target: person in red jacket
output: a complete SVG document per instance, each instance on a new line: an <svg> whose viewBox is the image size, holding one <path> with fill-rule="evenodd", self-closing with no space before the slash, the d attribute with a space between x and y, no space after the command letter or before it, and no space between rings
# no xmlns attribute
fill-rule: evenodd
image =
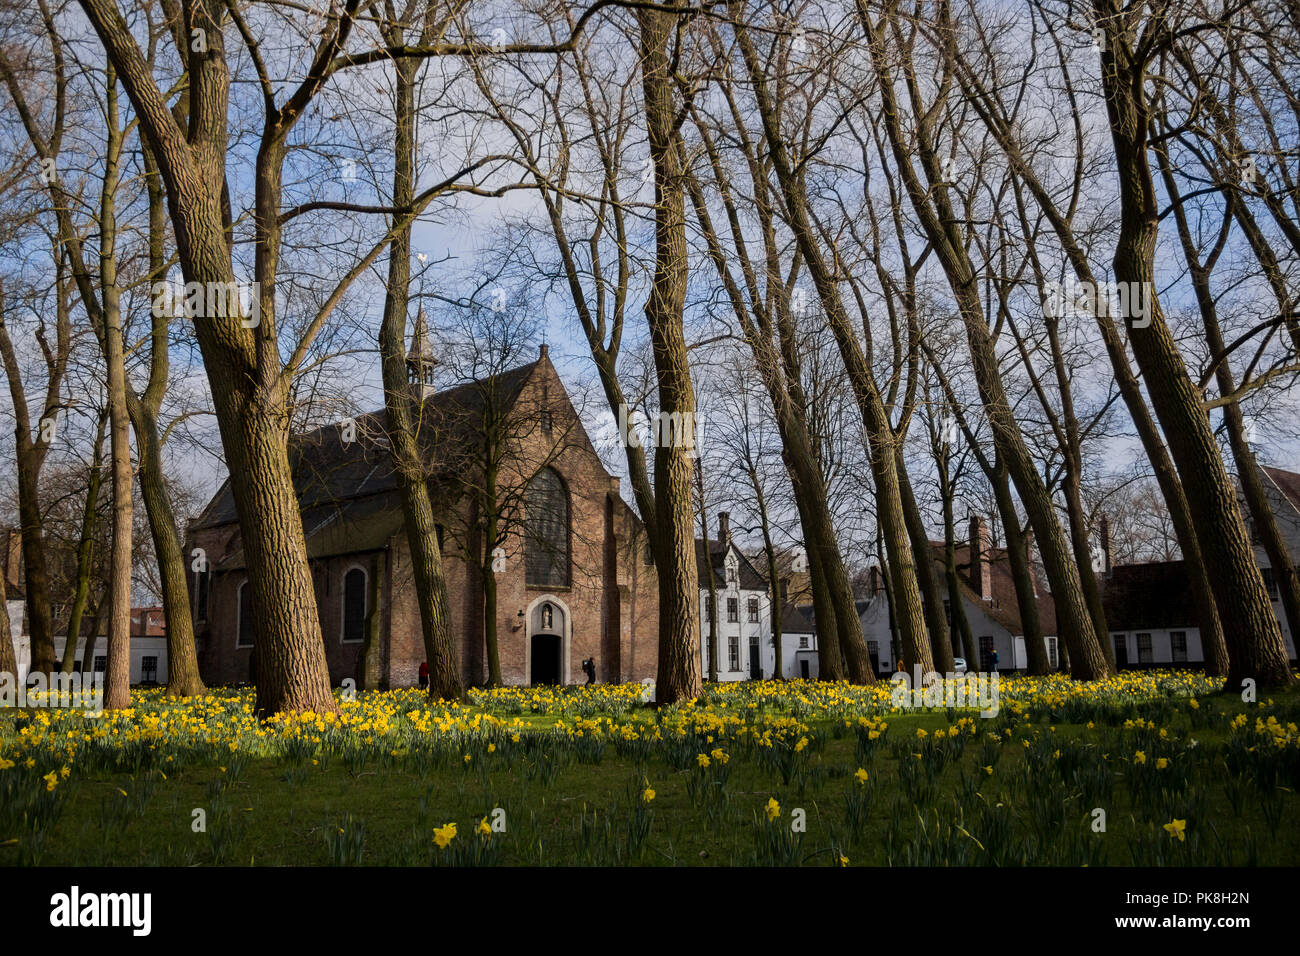
<svg viewBox="0 0 1300 956"><path fill-rule="evenodd" d="M429 676L429 670L427 661L422 661L419 668L418 675L418 680L420 688L425 688L428 686Z"/></svg>

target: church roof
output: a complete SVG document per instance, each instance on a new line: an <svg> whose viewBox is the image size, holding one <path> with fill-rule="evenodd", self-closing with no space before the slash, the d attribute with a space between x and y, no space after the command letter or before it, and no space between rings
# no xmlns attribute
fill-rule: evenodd
<svg viewBox="0 0 1300 956"><path fill-rule="evenodd" d="M292 436L288 445L296 496L300 503L310 558L380 549L401 529L403 521L397 483L388 447L386 413L383 409L355 417L355 437L349 442L343 423L335 423ZM419 405L418 439L426 450L431 481L463 465L463 455L475 441L474 421L482 421L485 403L490 399L504 409L516 402L540 361L434 393ZM200 530L236 524L238 517L229 478L190 528ZM243 567L242 549L235 539L226 559L218 561L219 570Z"/></svg>

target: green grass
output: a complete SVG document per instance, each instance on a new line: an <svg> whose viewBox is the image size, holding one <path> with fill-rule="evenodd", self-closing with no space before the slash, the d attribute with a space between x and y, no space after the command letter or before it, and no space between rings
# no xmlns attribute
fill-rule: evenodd
<svg viewBox="0 0 1300 956"><path fill-rule="evenodd" d="M1232 697L1201 698L1199 711L1169 696L1107 705L1046 702L950 731L963 714L940 711L884 714L887 730L873 743L858 719L807 715L764 747L741 733L713 739L691 726L660 741L555 733L555 715L522 714L513 728L410 739L272 747L263 756L214 746L137 748L129 758L79 753L73 772L49 790L37 774L55 770L59 761L0 770L0 864L7 865L400 865L459 864L837 865L978 864L1033 865L1294 865L1299 859L1300 747L1293 732L1281 748L1253 729L1256 718L1296 721L1300 695L1290 691L1253 706ZM782 712L769 701L745 715L750 726L771 726ZM0 725L0 755L13 755L18 738L12 716ZM642 729L673 726L673 716L638 710ZM482 838L474 828L497 808L505 829ZM434 829L455 821L458 832L445 850L434 845ZM696 755L717 748L729 758L700 767ZM1181 842L1164 828L1174 820L1186 821ZM797 808L806 818L805 832L792 831ZM195 810L204 811L206 829L195 832ZM1230 718L1247 713L1246 727L1231 729ZM764 809L773 798L781 811L772 821ZM1097 808L1105 811L1105 832L1096 831ZM1156 728L1124 727L1139 716Z"/></svg>

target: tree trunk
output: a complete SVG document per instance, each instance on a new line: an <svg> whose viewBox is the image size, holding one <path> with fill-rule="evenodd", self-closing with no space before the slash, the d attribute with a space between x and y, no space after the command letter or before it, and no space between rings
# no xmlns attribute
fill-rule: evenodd
<svg viewBox="0 0 1300 956"><path fill-rule="evenodd" d="M166 487L159 414L166 390L169 367L169 318L164 310L154 309L152 317L149 379L143 394L139 394L127 383L127 405L136 439L138 462L138 478L159 571L168 647L168 677L166 693L169 697L199 696L207 692L199 671L195 630L179 529ZM151 151L144 146L143 154L149 205L149 245L151 282L163 281L166 265L165 190Z"/></svg>
<svg viewBox="0 0 1300 956"><path fill-rule="evenodd" d="M1129 36L1118 28L1121 14L1113 0L1098 0L1093 4L1099 23L1107 24L1101 71L1120 188L1120 232L1113 261L1115 279L1133 290L1144 290L1150 305L1149 325L1131 330L1130 342L1183 485L1207 566L1215 570L1215 594L1221 621L1231 622L1225 633L1231 665L1224 690L1238 690L1243 680L1252 679L1261 687L1286 686L1294 683L1280 629L1254 556L1233 488L1197 391L1162 312L1154 284L1154 256L1159 218L1158 203L1147 155L1148 121L1145 63L1134 57Z"/></svg>
<svg viewBox="0 0 1300 956"><path fill-rule="evenodd" d="M330 686L304 535L287 449L290 410L287 372L282 366L275 326L275 284L281 209L281 170L286 138L300 112L276 112L267 116L255 174L254 237L258 316L252 320L226 295L226 308L196 318L194 328L210 385L246 555L258 670L256 710L262 718L283 711L334 712L337 708ZM165 182L183 278L207 288L236 289L231 250L232 232L227 185L229 74L222 33L213 10L203 4L192 4L193 21L205 27L207 53L189 58L187 125L182 131L113 0L82 0L81 4L129 94L144 137Z"/></svg>
<svg viewBox="0 0 1300 956"><path fill-rule="evenodd" d="M1130 366L1125 344L1108 312L1098 308L1096 320L1115 374L1116 383L1149 460L1170 514L1184 559L1205 655L1207 674L1227 675L1228 659L1222 625L1184 491L1167 448L1151 416L1139 383ZM1086 254L1074 236L1071 224L1061 213L1031 167L1024 161L1006 120L987 109L980 109L982 117L1001 145L1019 176L1032 193L1051 224L1079 281L1093 288L1099 288ZM988 93L980 91L981 98L970 99L978 106L989 104ZM970 89L974 82L968 73L963 78Z"/></svg>
<svg viewBox="0 0 1300 956"><path fill-rule="evenodd" d="M1008 474L1004 464L1000 460L995 463L994 474L989 476L1002 519L1007 545L1007 556L1014 583L1018 609L1020 614L1030 674L1038 676L1050 673L1052 669L1046 650L1040 615L1030 568L1027 544L1014 503ZM1061 611L1057 608L1058 632Z"/></svg>
<svg viewBox="0 0 1300 956"><path fill-rule="evenodd" d="M708 680L713 683L718 682L717 640L718 606L716 580L713 572L707 508L704 497L702 463L697 460L695 471L699 502L700 527L707 572L708 645L704 657Z"/></svg>
<svg viewBox="0 0 1300 956"><path fill-rule="evenodd" d="M81 651L83 687L88 685L94 674L94 655L102 620L103 600L104 594L94 602L90 626Z"/></svg>
<svg viewBox="0 0 1300 956"><path fill-rule="evenodd" d="M488 666L488 686L497 687L503 685L498 640L498 603L497 586L492 553L498 534L498 520L496 498L496 477L494 472L485 480L484 538L481 568L483 596L485 654Z"/></svg>
<svg viewBox="0 0 1300 956"><path fill-rule="evenodd" d="M98 500L101 491L103 472L103 441L108 415L101 413L98 423L83 515L77 555L77 581L67 623L61 670L63 674L72 674L75 670L76 652L85 610L89 597L92 569L92 561L96 535Z"/></svg>
<svg viewBox="0 0 1300 956"><path fill-rule="evenodd" d="M655 270L645 310L657 375L660 415L685 423L688 436L658 434L654 459L659 615L659 643L656 700L661 706L696 697L700 694L698 584L691 505L691 488L695 435L695 405L683 325L683 315L689 272L689 256L684 209L684 148L676 118L673 69L668 47L677 23L677 14L650 9L637 10L646 124L655 181Z"/></svg>
<svg viewBox="0 0 1300 956"><path fill-rule="evenodd" d="M143 400L132 401L128 393L128 406L133 422L139 460L138 478L158 566L166 626L168 658L168 676L166 695L170 697L185 697L202 695L207 692L199 671L194 623L186 577L185 562L173 509L166 489L156 412Z"/></svg>
<svg viewBox="0 0 1300 956"><path fill-rule="evenodd" d="M765 246L769 257L764 276L768 291L768 306L760 303L758 278L747 261L741 264L752 297L748 303L730 272L729 260L720 243L697 179L688 177L689 192L710 252L753 354L758 372L772 403L782 448L782 459L790 480L804 535L804 541L816 581L824 583L827 603L819 614L816 626L822 653L831 663L826 671L819 667L819 679L842 680L839 648L860 644L848 677L857 684L875 682L850 583L830 514L825 477L814 450L806 413L807 401L802 385L798 343L788 307L788 298L775 269L776 250L769 222L765 224ZM729 190L722 190L734 235L742 230ZM725 180L722 164L710 142L709 155L721 189ZM763 215L773 218L763 190L763 199L758 205ZM779 354L771 339L774 325L780 342ZM761 500L761 492L756 477L751 480Z"/></svg>
<svg viewBox="0 0 1300 956"><path fill-rule="evenodd" d="M774 664L772 679L783 680L782 617L784 598L780 580L776 554L771 535L771 529L766 501L759 478L756 472L751 471L751 480L755 491L767 564L770 598L769 610L771 637L774 650Z"/></svg>
<svg viewBox="0 0 1300 956"><path fill-rule="evenodd" d="M461 678L459 656L451 635L447 588L426 468L417 436L421 400L411 394L406 364L406 331L410 274L410 226L395 235L389 251L389 274L379 339L390 448L402 504L429 672L429 693L432 700L462 700L465 694ZM409 203L414 190L414 85L418 62L407 59L395 60L397 84L395 98L394 205Z"/></svg>
<svg viewBox="0 0 1300 956"><path fill-rule="evenodd" d="M118 127L116 73L110 66L106 78L106 117L108 132L100 206L99 266L101 290L101 321L100 340L107 369L112 490L112 539L109 566L108 603L109 607L108 658L104 704L105 711L130 707L131 574L133 517L133 474L130 443L130 425L126 402L125 356L116 263L116 191L118 182L122 135Z"/></svg>
<svg viewBox="0 0 1300 956"><path fill-rule="evenodd" d="M365 642L362 653L359 686L362 690L378 690L382 688L385 643L384 639L382 602L384 593L383 582L386 562L383 551L373 558L369 582L369 614L366 621Z"/></svg>
<svg viewBox="0 0 1300 956"><path fill-rule="evenodd" d="M914 145L903 142L892 69L886 60L883 32L872 23L864 2L858 2L859 18L867 36L882 101L882 118L890 145L913 207L945 273L963 323L977 385L998 453L1003 457L1031 523L1041 551L1057 609L1058 630L1071 649L1073 675L1081 680L1106 677L1110 670L1089 613L1079 576L1050 498L1027 447L1002 382L996 350L984 316L977 285L977 277L963 243L966 228L949 201L927 124L933 122L930 113L918 123ZM917 150L933 188L922 184L914 169Z"/></svg>
<svg viewBox="0 0 1300 956"><path fill-rule="evenodd" d="M947 471L947 461L939 462L939 478L941 485L942 510L944 527L945 578L952 619L957 628L968 669L979 667L978 651L964 607L965 603L956 565L956 539L952 489Z"/></svg>
<svg viewBox="0 0 1300 956"><path fill-rule="evenodd" d="M8 612L7 583L6 579L8 568L0 574L0 675L9 674L16 681L18 677L18 672L15 647L13 641L12 623Z"/></svg>
<svg viewBox="0 0 1300 956"><path fill-rule="evenodd" d="M933 566L932 551L922 517L914 496L900 449L896 457L901 499L909 537L916 560L917 583L924 602L925 618L929 631L934 668L945 675L954 671L953 649L947 621Z"/></svg>

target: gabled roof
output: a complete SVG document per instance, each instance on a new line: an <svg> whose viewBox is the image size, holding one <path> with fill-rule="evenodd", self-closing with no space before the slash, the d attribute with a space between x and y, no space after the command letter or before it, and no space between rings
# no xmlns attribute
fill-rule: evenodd
<svg viewBox="0 0 1300 956"><path fill-rule="evenodd" d="M767 591L767 582L757 571L744 553L730 543L717 540L709 540L709 554L706 558L704 543L702 539L696 539L695 544L699 585L701 589L707 589L709 576L711 568L716 588L726 588L725 565L727 554L733 550L738 558L737 578L740 589Z"/></svg>
<svg viewBox="0 0 1300 956"><path fill-rule="evenodd" d="M1300 474L1269 466L1261 466L1261 470L1273 483L1295 509L1300 513Z"/></svg>
<svg viewBox="0 0 1300 956"><path fill-rule="evenodd" d="M781 628L783 634L816 634L815 619L812 606L800 607L790 604L786 604L782 607L781 618Z"/></svg>
<svg viewBox="0 0 1300 956"><path fill-rule="evenodd" d="M1024 635L1024 628L1006 547L989 547L987 550L991 575L991 600L985 600L970 584L971 565L968 541L955 545L956 569L963 595L1005 628L1011 635ZM1036 600L1042 632L1045 636L1055 636L1058 632L1053 598L1045 586L1039 586ZM931 542L936 574L945 575L944 542ZM941 594L947 596L946 578L940 577Z"/></svg>
<svg viewBox="0 0 1300 956"><path fill-rule="evenodd" d="M398 490L388 446L386 411L378 410L355 418L355 440L347 441L341 422L292 436L288 447L297 497L304 514L304 529L310 538L313 524L322 528L344 517L333 513L365 498L385 498ZM539 362L534 362L488 378L435 393L419 406L418 438L427 451L431 479L436 479L439 467L450 467L472 437L466 423L482 418L487 395L504 407L514 404ZM229 478L190 528L198 530L234 524L238 519Z"/></svg>

